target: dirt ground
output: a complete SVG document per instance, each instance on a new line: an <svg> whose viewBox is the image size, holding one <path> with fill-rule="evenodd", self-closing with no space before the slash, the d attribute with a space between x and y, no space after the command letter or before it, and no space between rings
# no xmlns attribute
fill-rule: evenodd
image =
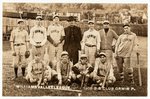
<svg viewBox="0 0 150 99"><path fill-rule="evenodd" d="M10 49L10 45L8 41L3 41L3 60L2 77L3 77L2 82L3 86L2 87L2 92L3 96L77 96L77 93L73 92L63 91L54 90L44 89L39 89L21 88L17 88L14 86L18 84L25 85L29 85L29 84L26 80L21 77L21 69L19 69L19 75L20 77L15 80L11 80L12 77L14 77L14 75L12 63L12 57ZM138 72L136 62L136 57L135 53L133 53L132 58L132 63L131 63L134 68L134 73L135 85L130 85L127 81L123 84L120 84L117 80L113 88L117 88L119 87L124 88L128 87L132 89L130 90L109 90L110 88L107 90L102 90L96 91L92 90L83 90L82 92L82 96L147 96L148 89L147 86L147 37L138 37L140 44L139 42L140 48L139 46L140 58L140 62L142 78L142 84L143 84L140 88L139 84L138 79ZM116 69L115 70L115 75L117 79L118 75ZM126 79L127 79L126 75L125 78Z"/></svg>

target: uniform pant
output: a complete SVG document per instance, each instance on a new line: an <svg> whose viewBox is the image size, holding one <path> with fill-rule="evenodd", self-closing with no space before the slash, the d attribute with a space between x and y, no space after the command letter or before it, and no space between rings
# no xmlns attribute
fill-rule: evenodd
<svg viewBox="0 0 150 99"><path fill-rule="evenodd" d="M27 66L27 64L25 57L26 47L25 45L21 45L19 46L14 46L15 52L16 52L16 56L13 56L13 66L16 67L20 67L18 66L25 67Z"/></svg>
<svg viewBox="0 0 150 99"><path fill-rule="evenodd" d="M63 52L63 47L62 43L60 44L56 47L50 43L49 42L49 47L48 51L49 49L49 54L50 62L52 62L55 58L56 56L56 60L59 60L61 56L62 50Z"/></svg>
<svg viewBox="0 0 150 99"><path fill-rule="evenodd" d="M41 53L41 54L40 58L43 59L45 51L45 46L38 47L38 48L34 46L32 46L32 59L34 59L35 53Z"/></svg>
<svg viewBox="0 0 150 99"><path fill-rule="evenodd" d="M95 59L96 50L96 46L92 47L85 46L85 54L86 54L88 58L88 62L93 66L95 65L95 61L96 57Z"/></svg>
<svg viewBox="0 0 150 99"><path fill-rule="evenodd" d="M127 71L130 78L132 79L133 75L133 69L131 65L130 64L130 57L122 57L118 56L116 59L116 60L118 67L120 76L123 80L124 76L123 74L124 74L123 65L123 63L126 69L127 67Z"/></svg>

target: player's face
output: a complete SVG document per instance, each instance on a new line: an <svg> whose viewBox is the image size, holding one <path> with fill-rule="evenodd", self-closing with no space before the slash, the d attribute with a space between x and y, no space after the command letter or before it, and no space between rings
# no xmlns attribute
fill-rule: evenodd
<svg viewBox="0 0 150 99"><path fill-rule="evenodd" d="M64 55L61 57L62 63L66 64L67 63L69 59L68 55Z"/></svg>
<svg viewBox="0 0 150 99"><path fill-rule="evenodd" d="M90 29L93 29L94 27L94 23L89 23L89 25L88 25Z"/></svg>
<svg viewBox="0 0 150 99"><path fill-rule="evenodd" d="M70 25L75 25L75 21L70 21L70 23L69 21Z"/></svg>
<svg viewBox="0 0 150 99"><path fill-rule="evenodd" d="M100 59L101 62L104 63L106 62L106 57L105 56L101 56Z"/></svg>
<svg viewBox="0 0 150 99"><path fill-rule="evenodd" d="M21 29L23 29L25 24L23 23L25 22L20 22L18 25L19 29L23 30Z"/></svg>
<svg viewBox="0 0 150 99"><path fill-rule="evenodd" d="M129 26L125 26L124 29L125 34L126 33L130 33L130 27Z"/></svg>
<svg viewBox="0 0 150 99"><path fill-rule="evenodd" d="M81 62L82 64L86 64L87 62L87 58L81 58Z"/></svg>
<svg viewBox="0 0 150 99"><path fill-rule="evenodd" d="M104 23L103 25L104 29L108 29L109 27L109 23Z"/></svg>
<svg viewBox="0 0 150 99"><path fill-rule="evenodd" d="M52 20L57 23L59 22L59 18L57 17L56 17Z"/></svg>
<svg viewBox="0 0 150 99"><path fill-rule="evenodd" d="M35 61L39 62L40 58L40 55L35 55Z"/></svg>
<svg viewBox="0 0 150 99"><path fill-rule="evenodd" d="M40 26L41 24L41 19L38 19L37 21L37 25Z"/></svg>

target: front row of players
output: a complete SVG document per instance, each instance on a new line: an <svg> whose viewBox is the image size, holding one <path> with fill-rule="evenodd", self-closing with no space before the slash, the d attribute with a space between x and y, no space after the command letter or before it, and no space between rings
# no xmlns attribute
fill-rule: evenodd
<svg viewBox="0 0 150 99"><path fill-rule="evenodd" d="M35 82L37 82L37 86L43 85L54 84L63 85L67 85L72 86L70 85L75 84L83 87L84 86L90 86L94 84L95 85L102 86L103 83L104 85L104 80L107 84L111 84L111 85L116 81L111 64L108 63L107 60L106 54L102 52L98 55L97 56L95 64L95 67L94 67L88 63L88 59L86 55L87 54L81 54L79 62L74 65L73 64L69 59L69 57L68 52L64 51L61 54L61 59L57 62L56 66L49 66L49 64L47 64L40 58L41 54L40 52L35 52L35 59L31 61L28 65L27 70L26 80L32 83Z"/></svg>

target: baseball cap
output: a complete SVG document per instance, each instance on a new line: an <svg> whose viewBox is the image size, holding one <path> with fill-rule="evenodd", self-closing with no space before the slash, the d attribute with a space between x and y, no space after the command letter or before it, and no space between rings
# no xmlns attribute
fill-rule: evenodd
<svg viewBox="0 0 150 99"><path fill-rule="evenodd" d="M57 15L55 15L54 14L53 19L57 17L59 18L59 16Z"/></svg>
<svg viewBox="0 0 150 99"><path fill-rule="evenodd" d="M107 20L105 20L104 19L103 24L104 24L108 23L107 24L111 23Z"/></svg>
<svg viewBox="0 0 150 99"><path fill-rule="evenodd" d="M22 19L18 19L17 21L18 25L20 22L24 22L24 20Z"/></svg>
<svg viewBox="0 0 150 99"><path fill-rule="evenodd" d="M89 25L90 23L94 24L94 21L93 20L89 20L88 23Z"/></svg>
<svg viewBox="0 0 150 99"><path fill-rule="evenodd" d="M99 57L103 56L106 57L106 54L103 52L102 52L97 56Z"/></svg>
<svg viewBox="0 0 150 99"><path fill-rule="evenodd" d="M68 22L72 21L76 21L77 20L73 17L75 16L69 16L68 18Z"/></svg>
<svg viewBox="0 0 150 99"><path fill-rule="evenodd" d="M61 58L63 55L68 55L68 52L67 51L63 51L61 54Z"/></svg>
<svg viewBox="0 0 150 99"><path fill-rule="evenodd" d="M42 16L37 16L36 18L37 20L40 19L42 20Z"/></svg>
<svg viewBox="0 0 150 99"><path fill-rule="evenodd" d="M124 24L123 23L123 27L127 26L130 27L130 24L128 23Z"/></svg>
<svg viewBox="0 0 150 99"><path fill-rule="evenodd" d="M82 59L83 58L87 58L87 55L85 54L81 54L80 58Z"/></svg>

